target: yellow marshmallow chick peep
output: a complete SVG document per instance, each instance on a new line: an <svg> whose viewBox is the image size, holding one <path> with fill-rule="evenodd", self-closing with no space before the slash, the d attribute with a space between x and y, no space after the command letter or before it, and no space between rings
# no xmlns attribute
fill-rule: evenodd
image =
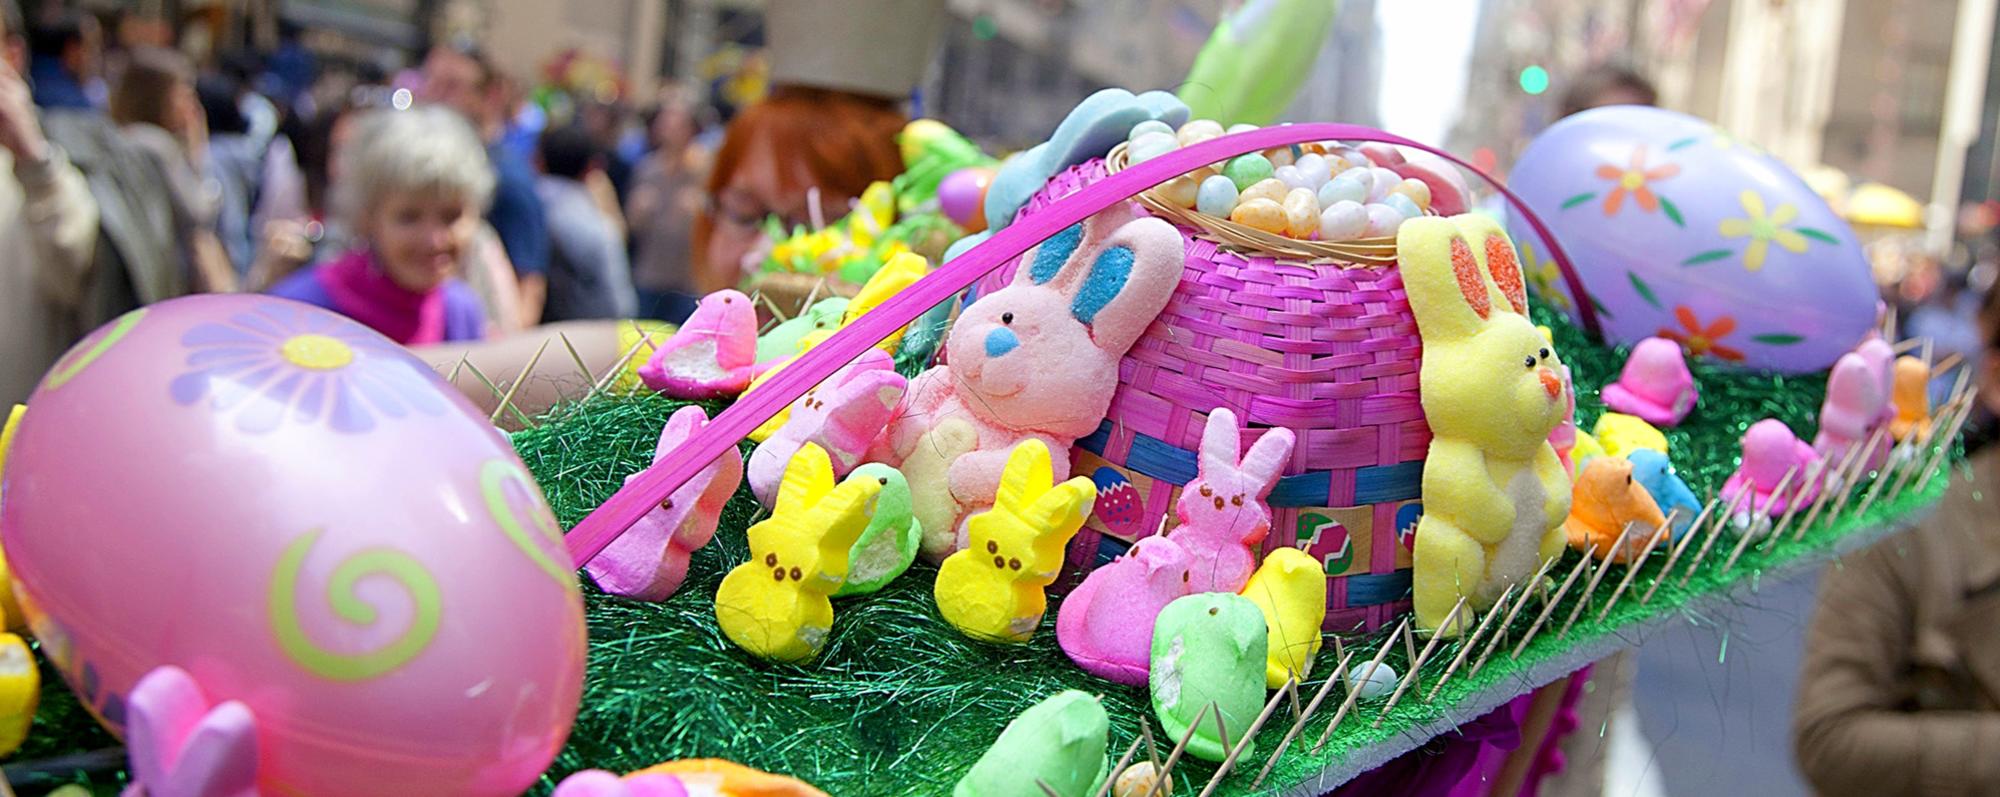
<svg viewBox="0 0 2000 797"><path fill-rule="evenodd" d="M1059 571L1067 544L1081 526L1097 495L1092 480L1081 476L1055 485L1049 450L1041 440L1029 439L1013 447L1003 470L993 508L966 520L969 546L949 556L939 568L934 592L942 616L967 636L991 641L1022 642L1031 637L1047 608L1044 588L1053 582Z"/></svg>
<svg viewBox="0 0 2000 797"><path fill-rule="evenodd" d="M1425 350L1419 376L1421 405L1433 434L1422 477L1423 514L1416 533L1412 590L1419 628L1454 637L1509 586L1528 578L1543 562L1562 553L1567 540L1561 527L1569 512L1571 479L1549 442L1550 433L1564 420L1567 404L1562 364L1553 347L1528 320L1525 288L1515 247L1495 220L1468 213L1454 218L1412 218L1399 229L1397 249L1409 302ZM1462 597L1469 611L1452 614Z"/></svg>
<svg viewBox="0 0 2000 797"><path fill-rule="evenodd" d="M1633 415L1611 412L1605 412L1592 429L1596 439L1607 456L1624 457L1638 449L1650 449L1665 454L1668 450L1668 440L1662 432L1651 424Z"/></svg>
<svg viewBox="0 0 2000 797"><path fill-rule="evenodd" d="M869 523L881 484L875 479L851 479L836 486L829 455L816 444L807 443L791 458L780 484L772 516L747 530L752 559L734 568L723 580L716 595L716 614L722 631L734 644L759 657L784 662L800 662L812 658L822 647L834 616L829 596L844 584L849 566L849 551Z"/></svg>
<svg viewBox="0 0 2000 797"><path fill-rule="evenodd" d="M1292 678L1304 683L1323 640L1321 630L1326 610L1326 575L1324 567L1318 559L1298 548L1282 547L1270 553L1249 579L1241 594L1259 608L1266 621L1268 644L1266 678L1267 688L1280 689Z"/></svg>

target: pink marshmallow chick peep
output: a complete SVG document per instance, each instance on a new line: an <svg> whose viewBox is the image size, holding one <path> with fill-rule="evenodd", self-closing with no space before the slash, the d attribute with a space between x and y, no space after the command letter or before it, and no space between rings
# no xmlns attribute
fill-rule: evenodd
<svg viewBox="0 0 2000 797"><path fill-rule="evenodd" d="M255 720L248 706L234 700L212 706L192 677L179 667L163 666L154 669L136 683L129 697L126 736L133 783L122 793L127 797L255 797L258 751Z"/></svg>
<svg viewBox="0 0 2000 797"><path fill-rule="evenodd" d="M1893 364L1896 356L1892 345L1878 336L1871 336L1859 344L1853 353L1859 355L1867 364L1870 372L1878 382L1881 396L1893 396L1894 369ZM1892 421L1896 413L1893 403L1885 402L1880 413L1880 422L1885 423Z"/></svg>
<svg viewBox="0 0 2000 797"><path fill-rule="evenodd" d="M687 399L701 399L739 395L762 369L756 364L757 319L752 301L739 291L725 289L703 297L687 321L665 342L654 351L647 363L638 369L638 375L648 387L671 397Z"/></svg>
<svg viewBox="0 0 2000 797"><path fill-rule="evenodd" d="M1866 444L1882 423L1883 409L1890 404L1889 395L1884 392L1869 360L1857 352L1849 352L1838 359L1829 374L1825 399L1819 414L1819 429L1812 446L1820 457L1836 464L1845 459L1852 447ZM1866 470L1878 468L1888 459L1891 448L1889 441L1884 438L1874 451L1865 452Z"/></svg>
<svg viewBox="0 0 2000 797"><path fill-rule="evenodd" d="M637 774L623 778L604 770L584 770L566 777L554 790L552 797L689 797L689 792L679 778L666 774Z"/></svg>
<svg viewBox="0 0 2000 797"><path fill-rule="evenodd" d="M1062 603L1057 618L1057 639L1064 652L1087 672L1117 683L1137 685L1147 683L1151 654L1152 632L1159 612L1175 599L1190 594L1189 555L1175 540L1154 536L1141 539L1122 557L1093 571Z"/></svg>
<svg viewBox="0 0 2000 797"><path fill-rule="evenodd" d="M1190 592L1241 592L1258 563L1255 549L1269 531L1272 516L1265 500L1288 462L1295 439L1290 429L1270 427L1239 460L1241 434L1233 411L1220 407L1211 411L1203 431L1196 478L1183 488L1175 507L1179 525L1167 535L1190 552Z"/></svg>
<svg viewBox="0 0 2000 797"><path fill-rule="evenodd" d="M1737 514L1738 520L1757 512L1768 516L1784 513L1792 501L1811 503L1820 493L1820 480L1807 480L1808 472L1819 459L1813 448L1802 441L1780 420L1766 419L1751 425L1742 439L1742 466L1726 480L1721 495L1726 507L1745 490L1753 491L1749 498L1743 499ZM1795 471L1784 494L1774 492L1789 471Z"/></svg>
<svg viewBox="0 0 2000 797"><path fill-rule="evenodd" d="M1616 411L1637 416L1657 426L1674 426L1684 419L1694 406L1698 393L1679 344L1664 338L1652 337L1641 341L1634 347L1617 381L1603 388L1602 397L1606 406Z"/></svg>
<svg viewBox="0 0 2000 797"><path fill-rule="evenodd" d="M720 456L639 520L629 531L618 537L585 565L586 572L607 593L650 601L662 601L673 594L684 581L691 553L706 545L713 538L723 506L741 484L744 468L742 460L733 453ZM688 405L676 411L663 427L653 460L656 465L709 422L702 408ZM627 476L628 483L640 474Z"/></svg>
<svg viewBox="0 0 2000 797"><path fill-rule="evenodd" d="M869 350L793 403L784 424L754 450L748 461L748 478L755 496L767 507L773 504L786 467L802 445L808 442L817 444L829 454L836 478L843 478L864 460L870 446L887 425L907 389L907 381L895 371L891 357L877 348Z"/></svg>

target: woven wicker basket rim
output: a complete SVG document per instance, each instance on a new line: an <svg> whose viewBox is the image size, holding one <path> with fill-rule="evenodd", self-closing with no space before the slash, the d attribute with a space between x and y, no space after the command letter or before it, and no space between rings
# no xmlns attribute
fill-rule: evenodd
<svg viewBox="0 0 2000 797"><path fill-rule="evenodd" d="M1345 268L1378 268L1396 264L1396 238L1392 236L1373 237L1334 242L1297 239L1273 234L1225 219L1174 205L1160 200L1149 189L1133 197L1150 212L1191 231L1194 236L1236 251L1276 257L1319 265L1334 265ZM1127 144L1119 143L1104 158L1107 174L1116 174L1128 166Z"/></svg>

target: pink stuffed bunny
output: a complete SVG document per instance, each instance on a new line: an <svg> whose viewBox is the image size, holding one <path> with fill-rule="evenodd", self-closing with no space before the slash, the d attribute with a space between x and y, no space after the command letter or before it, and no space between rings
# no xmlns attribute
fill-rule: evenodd
<svg viewBox="0 0 2000 797"><path fill-rule="evenodd" d="M1148 679L1153 627L1160 611L1171 601L1190 593L1189 554L1176 541L1158 536L1140 539L1126 555L1093 571L1061 604L1057 618L1057 639L1063 651L1085 671L1114 682L1135 685L1144 684Z"/></svg>
<svg viewBox="0 0 2000 797"><path fill-rule="evenodd" d="M255 719L247 706L235 700L212 706L188 672L172 666L154 668L133 687L128 699L127 743L133 781L123 792L124 797L255 797L258 753Z"/></svg>
<svg viewBox="0 0 2000 797"><path fill-rule="evenodd" d="M1167 535L1190 553L1191 592L1240 592L1257 566L1256 549L1270 529L1271 514L1265 500L1280 476L1293 448L1294 434L1279 426L1267 430L1238 461L1241 437L1235 414L1225 407L1212 410L1203 431L1197 476L1183 488L1175 507L1179 525Z"/></svg>
<svg viewBox="0 0 2000 797"><path fill-rule="evenodd" d="M804 442L816 443L831 456L835 478L843 478L863 460L871 444L882 432L908 387L906 379L894 371L893 358L879 349L871 349L793 403L786 423L756 448L748 460L748 481L759 501L769 507L774 503L786 466Z"/></svg>
<svg viewBox="0 0 2000 797"><path fill-rule="evenodd" d="M1117 385L1120 360L1167 303L1179 281L1185 258L1181 233L1163 220L1133 217L1130 205L1121 204L1054 235L1024 256L1010 284L973 302L962 311L946 342L947 363L920 374L874 458L899 467L909 477L915 512L924 530L923 551L937 559L964 545L963 519L991 505L1009 452L1025 439L1040 439L1055 455L1056 481L1067 478L1070 446L1100 425Z"/></svg>
<svg viewBox="0 0 2000 797"><path fill-rule="evenodd" d="M691 552L705 546L715 533L721 509L742 482L743 462L737 455L729 454L717 458L586 564L586 571L605 592L650 601L662 601L674 593L685 578ZM688 406L676 411L663 427L653 461L657 463L709 422L700 407Z"/></svg>
<svg viewBox="0 0 2000 797"><path fill-rule="evenodd" d="M749 297L735 290L721 290L703 297L692 314L666 342L662 343L636 372L648 387L672 397L688 399L714 398L739 395L763 368L756 364L757 317Z"/></svg>

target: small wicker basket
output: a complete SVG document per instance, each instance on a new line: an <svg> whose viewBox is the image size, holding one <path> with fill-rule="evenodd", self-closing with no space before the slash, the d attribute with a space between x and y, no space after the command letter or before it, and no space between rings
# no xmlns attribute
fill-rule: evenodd
<svg viewBox="0 0 2000 797"><path fill-rule="evenodd" d="M1077 442L1071 472L1093 478L1100 490L1099 503L1071 548L1065 582L1070 584L1168 523L1180 487L1195 475L1200 437L1210 409L1226 405L1245 421L1245 447L1267 428L1285 426L1298 436L1291 463L1270 496L1274 524L1263 548L1300 547L1322 560L1329 575L1327 630L1379 627L1408 611L1412 536L1418 515L1422 465L1430 438L1417 394L1421 345L1394 260L1393 238L1331 243L1283 238L1159 202L1143 194L1136 199L1148 212L1177 224L1187 239L1185 273L1169 304L1120 364L1120 385L1099 431ZM1023 218L1117 170L1122 151L1109 161L1088 161L1055 177L1022 210ZM981 292L997 289L1011 276L995 272L980 285Z"/></svg>

